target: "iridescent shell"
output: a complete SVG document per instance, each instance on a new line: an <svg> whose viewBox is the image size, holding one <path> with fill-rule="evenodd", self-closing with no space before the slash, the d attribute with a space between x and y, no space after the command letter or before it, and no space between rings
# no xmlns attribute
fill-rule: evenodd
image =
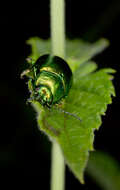
<svg viewBox="0 0 120 190"><path fill-rule="evenodd" d="M30 96L31 100L35 100L40 102L43 106L51 107L52 105L57 104L59 103L61 99L65 98L68 94L72 84L72 72L66 61L61 58L57 56L52 56L48 54L40 57L38 59L32 66L30 69L26 70L23 75L26 75L30 78L28 83L31 95Z"/></svg>

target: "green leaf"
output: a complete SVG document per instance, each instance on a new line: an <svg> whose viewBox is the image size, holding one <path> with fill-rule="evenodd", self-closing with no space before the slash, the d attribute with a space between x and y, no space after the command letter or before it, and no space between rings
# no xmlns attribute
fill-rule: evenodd
<svg viewBox="0 0 120 190"><path fill-rule="evenodd" d="M51 53L50 48L51 50L50 45L50 40L45 40L41 39L38 37L32 37L34 38L29 38L31 39L27 40L27 44L30 45L31 45L32 49L32 52L30 56L32 58L35 60L40 56L44 54Z"/></svg>
<svg viewBox="0 0 120 190"><path fill-rule="evenodd" d="M43 131L49 136L51 140L56 140L60 145L66 162L69 167L76 177L83 183L84 181L83 175L87 162L89 154L89 151L95 149L93 148L94 134L94 130L99 128L101 124L101 115L105 115L104 114L107 108L107 104L110 104L112 101L111 96L115 94L111 79L113 78L111 74L115 71L111 69L103 69L99 71L95 71L97 67L95 63L88 60L101 51L107 46L108 42L105 40L101 40L93 44L87 43L78 40L72 41L72 42L68 41L67 50L67 55L69 55L68 62L73 72L73 83L72 87L68 96L65 100L64 107L60 108L56 106L50 109L44 108L37 102L33 102L33 105L36 110L38 114L37 118L39 127ZM32 45L33 52L32 57L37 58L43 53L48 53L49 49L49 42L47 41L45 42L40 39L35 38L35 39L32 38L27 42ZM73 53L72 49L76 49L74 48L78 48ZM64 113L63 110L70 113ZM42 43L43 45L44 48L42 50ZM79 41L79 46L77 45ZM81 121L78 119L80 117Z"/></svg>
<svg viewBox="0 0 120 190"><path fill-rule="evenodd" d="M42 113L38 114L38 123L41 129L49 135L56 139L61 146L66 162L77 178L83 183L83 173L88 159L89 151L93 150L94 130L99 128L101 124L101 115L103 115L107 108L107 104L111 104L111 95L115 95L111 80L110 79L110 75L106 73L106 70L101 70L94 73L80 77L77 70L78 75L74 74L75 81L71 90L68 97L66 98L66 102L64 106L64 110L73 114L81 118L81 122L74 117L63 113L58 109L54 107L51 111L44 109Z"/></svg>
<svg viewBox="0 0 120 190"><path fill-rule="evenodd" d="M101 189L108 190L120 190L120 166L117 162L116 160L115 160L109 155L105 153L96 151L96 152L91 153L90 156L86 170L89 175L103 188Z"/></svg>
<svg viewBox="0 0 120 190"><path fill-rule="evenodd" d="M80 63L86 62L87 61L93 57L97 54L104 50L109 45L109 41L105 39L101 39L94 43L84 42L86 41L75 39L77 40L67 40L66 47L66 53L69 58L71 57L76 59L80 60Z"/></svg>
<svg viewBox="0 0 120 190"><path fill-rule="evenodd" d="M79 66L81 64L88 61L89 60L102 51L106 48L109 44L108 40L104 39L101 39L96 42L91 44L92 43L84 42L81 40L75 39L77 40L67 40L66 43L66 59L72 70L72 71L76 70ZM51 49L50 40L44 40L37 37L33 37L28 40L27 43L28 44L32 46L32 54L29 56L36 60L38 57L44 54L51 53Z"/></svg>

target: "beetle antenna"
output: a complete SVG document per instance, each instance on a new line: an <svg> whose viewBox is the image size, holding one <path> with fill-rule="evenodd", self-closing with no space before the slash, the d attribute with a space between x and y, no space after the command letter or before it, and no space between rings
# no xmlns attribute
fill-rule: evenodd
<svg viewBox="0 0 120 190"><path fill-rule="evenodd" d="M60 111L71 116L72 116L81 122L83 121L76 115L72 113L66 111L60 108L59 109Z"/></svg>

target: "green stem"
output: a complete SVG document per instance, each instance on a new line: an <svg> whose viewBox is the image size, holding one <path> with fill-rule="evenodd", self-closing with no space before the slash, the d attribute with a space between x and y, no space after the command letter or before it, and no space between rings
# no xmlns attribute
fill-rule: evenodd
<svg viewBox="0 0 120 190"><path fill-rule="evenodd" d="M64 0L52 0L50 1L51 11L51 35L52 53L53 55L57 55L64 58L65 56L65 27L64 20L65 22L64 9ZM62 154L61 150L57 142L53 142L52 149L52 156L51 177L51 190L64 190L65 182L65 169L64 158Z"/></svg>
<svg viewBox="0 0 120 190"><path fill-rule="evenodd" d="M64 190L65 180L64 181L65 175L65 167L64 160L61 150L59 146L56 142L53 142L52 147L52 160L51 175L51 190Z"/></svg>
<svg viewBox="0 0 120 190"><path fill-rule="evenodd" d="M64 25L65 20L64 5L64 0L51 0L51 35L52 49L52 53L55 55L57 55L61 57L65 57L65 23Z"/></svg>

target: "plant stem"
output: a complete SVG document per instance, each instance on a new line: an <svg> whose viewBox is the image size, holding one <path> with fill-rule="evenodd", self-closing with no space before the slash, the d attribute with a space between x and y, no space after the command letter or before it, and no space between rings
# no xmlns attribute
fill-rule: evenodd
<svg viewBox="0 0 120 190"><path fill-rule="evenodd" d="M65 175L65 168L64 159L60 148L58 144L56 143L58 142L53 142L52 147L52 160L51 175L51 190L64 190L64 185L65 185L64 183L65 179L64 181Z"/></svg>
<svg viewBox="0 0 120 190"><path fill-rule="evenodd" d="M61 57L65 57L65 26L64 21L65 23L64 5L64 0L51 0L51 34L52 50L52 54L57 55Z"/></svg>
<svg viewBox="0 0 120 190"><path fill-rule="evenodd" d="M64 9L64 0L52 0L50 1L51 11L51 34L52 54L55 55L65 58L65 27L64 20L65 22ZM52 147L52 155L51 160L52 158L51 175L51 190L64 190L65 182L65 165L63 156L60 148L57 142L53 142Z"/></svg>

